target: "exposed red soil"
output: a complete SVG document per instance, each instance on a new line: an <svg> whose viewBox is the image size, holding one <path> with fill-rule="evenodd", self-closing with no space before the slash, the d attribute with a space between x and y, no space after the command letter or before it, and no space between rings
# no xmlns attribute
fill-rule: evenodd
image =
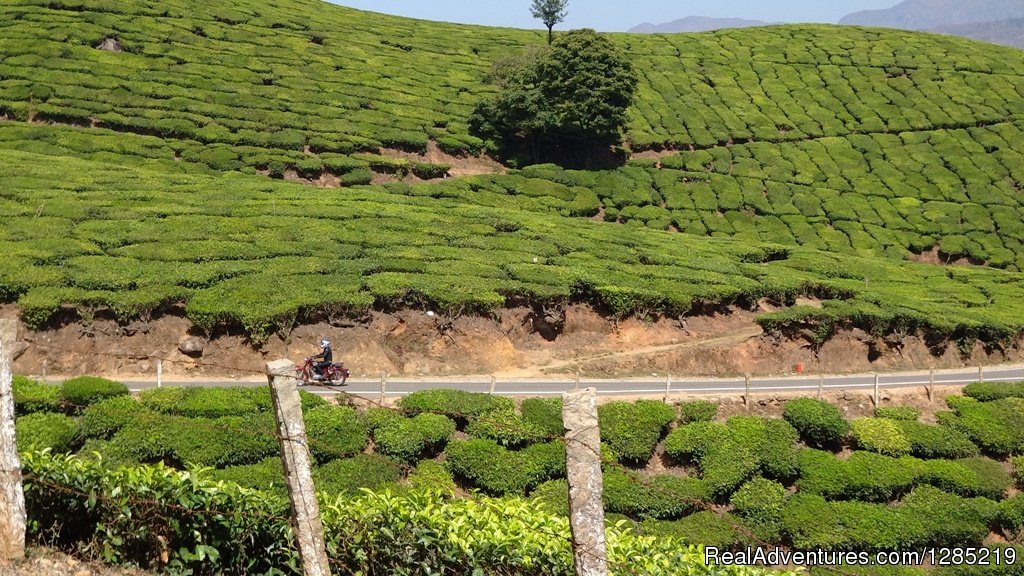
<svg viewBox="0 0 1024 576"><path fill-rule="evenodd" d="M37 375L45 373L57 375L100 374L115 376L154 375L157 358L163 358L166 377L262 375L267 361L285 357L297 361L317 351L320 337L332 339L336 356L345 362L356 376L399 375L452 376L490 374L507 378L579 373L584 377L672 375L676 377L788 374L801 362L806 373L846 373L974 366L1020 360L1020 346L988 353L978 344L968 359L961 359L954 343L947 344L940 355L933 355L923 340L911 334L895 345L857 330L842 331L815 352L806 342L764 335L754 321L757 312L737 309L687 318L685 324L671 318L648 322L630 318L616 324L586 305L579 304L568 307L564 332L554 341L547 341L530 328L528 308L502 309L494 317L466 316L455 319L451 332L441 333L439 320L415 309L391 313L373 312L367 319L338 327L326 323L298 326L285 339L275 334L263 346L254 346L241 333L219 333L208 341L178 310L143 325L120 326L113 320L97 318L89 328L73 323L39 332L20 331L28 347L15 363L17 372ZM191 337L206 342L201 358L194 359L179 351L178 345ZM18 317L16 305L0 305L0 317Z"/></svg>

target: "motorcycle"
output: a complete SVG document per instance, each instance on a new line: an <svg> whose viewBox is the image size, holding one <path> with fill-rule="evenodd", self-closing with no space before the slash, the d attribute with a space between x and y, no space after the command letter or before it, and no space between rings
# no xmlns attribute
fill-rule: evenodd
<svg viewBox="0 0 1024 576"><path fill-rule="evenodd" d="M300 381L300 385L307 385L315 383L322 383L326 385L344 385L350 374L349 370L341 363L334 363L323 368L321 372L317 372L314 366L314 362L312 358L305 358L302 367L296 367L297 376Z"/></svg>

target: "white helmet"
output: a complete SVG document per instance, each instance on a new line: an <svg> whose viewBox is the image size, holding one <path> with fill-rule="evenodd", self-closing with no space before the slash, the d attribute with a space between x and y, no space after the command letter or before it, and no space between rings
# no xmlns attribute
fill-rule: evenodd
<svg viewBox="0 0 1024 576"><path fill-rule="evenodd" d="M321 347L323 347L325 348L330 346L331 345L330 341L326 339L322 339L320 342Z"/></svg>

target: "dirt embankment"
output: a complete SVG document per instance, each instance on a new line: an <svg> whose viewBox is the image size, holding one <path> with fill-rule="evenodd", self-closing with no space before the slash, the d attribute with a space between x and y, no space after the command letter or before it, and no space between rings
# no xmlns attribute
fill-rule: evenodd
<svg viewBox="0 0 1024 576"><path fill-rule="evenodd" d="M18 373L59 375L100 374L121 377L155 374L157 358L163 358L165 376L250 376L262 373L267 361L285 357L297 361L319 350L316 343L324 336L332 340L336 358L343 360L357 377L387 373L393 376L449 376L495 374L500 377L529 377L580 372L584 377L644 375L713 376L787 374L800 362L809 373L837 373L956 367L1020 360L1020 345L1005 351L986 352L979 344L965 360L952 342L935 354L919 336L908 336L894 343L856 330L840 332L816 352L805 341L766 336L754 321L757 312L735 309L686 318L685 322L667 318L651 322L629 319L616 323L582 303L566 308L564 331L551 342L532 330L529 308L504 309L492 317L462 316L445 332L442 321L421 311L375 312L362 321L338 325L322 324L297 326L285 340L276 335L260 347L253 346L243 335L227 332L208 339L177 311L145 324L119 325L112 320L96 319L90 327L74 323L39 332L21 331L27 346L14 365ZM0 317L17 317L16 306L0 306Z"/></svg>

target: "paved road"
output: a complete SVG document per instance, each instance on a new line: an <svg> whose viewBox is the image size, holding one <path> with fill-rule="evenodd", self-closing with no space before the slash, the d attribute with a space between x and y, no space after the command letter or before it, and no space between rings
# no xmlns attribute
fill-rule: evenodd
<svg viewBox="0 0 1024 576"><path fill-rule="evenodd" d="M745 393L746 385L743 379L670 379L663 378L633 379L581 380L579 385L596 387L599 395L612 396L618 395L661 396L668 390L673 394L716 395ZM816 392L820 386L825 390L873 390L876 376L871 374L835 376L794 376L750 379L750 393L789 392ZM936 385L961 385L979 381L979 370L971 369L935 371L931 377L928 372L911 372L878 375L879 389L888 389L926 386L931 381ZM401 396L417 390L436 388L453 388L476 392L492 392L490 378L479 379L406 379L388 380L386 390L387 396ZM575 379L518 379L514 380L497 380L494 384L493 392L504 396L536 396L559 395L575 386ZM380 380L350 379L346 386L333 389L317 386L303 387L311 392L323 395L330 395L342 391L352 394L376 397L380 395ZM984 381L1001 382L1024 381L1024 365L985 368L981 376ZM266 386L265 381L236 382L232 381L186 382L162 381L163 386L189 386L212 387L237 386L251 387ZM126 381L132 391L156 387L157 383L155 379L147 381Z"/></svg>

